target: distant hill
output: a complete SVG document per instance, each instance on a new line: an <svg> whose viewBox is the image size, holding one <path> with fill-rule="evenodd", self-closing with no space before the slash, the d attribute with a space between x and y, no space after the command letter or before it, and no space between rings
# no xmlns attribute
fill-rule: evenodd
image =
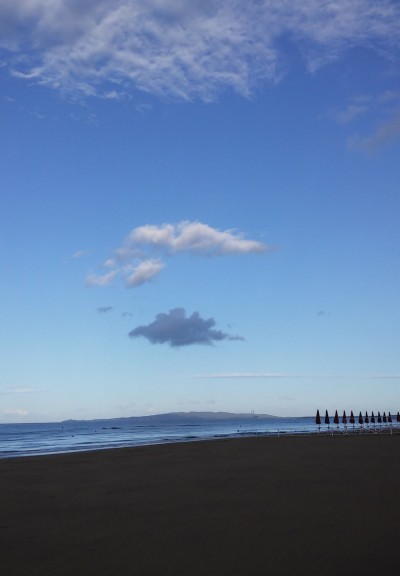
<svg viewBox="0 0 400 576"><path fill-rule="evenodd" d="M95 419L103 421L112 420L113 422L118 421L124 422L131 421L146 423L146 422L159 423L177 422L178 421L185 422L202 421L206 420L213 421L229 420L246 421L251 421L255 419L265 419L278 418L277 416L266 414L242 413L218 412L175 412L142 416L137 416L107 419ZM72 422L77 420L68 420L65 422Z"/></svg>

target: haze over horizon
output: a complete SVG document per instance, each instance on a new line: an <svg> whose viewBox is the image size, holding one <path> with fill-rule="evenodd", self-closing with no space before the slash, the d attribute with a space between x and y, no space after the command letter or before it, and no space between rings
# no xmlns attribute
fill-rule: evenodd
<svg viewBox="0 0 400 576"><path fill-rule="evenodd" d="M286 0L187 0L77 1L55 0L3 0L0 6L1 150L0 210L1 318L0 423L120 417L182 411L251 412L290 416L313 415L317 409L396 411L400 408L399 318L400 258L399 154L400 150L400 4L392 0L303 1L299 7Z"/></svg>

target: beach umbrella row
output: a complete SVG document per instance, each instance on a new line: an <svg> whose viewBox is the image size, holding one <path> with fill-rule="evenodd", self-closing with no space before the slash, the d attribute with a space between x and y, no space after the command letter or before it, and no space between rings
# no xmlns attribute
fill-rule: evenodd
<svg viewBox="0 0 400 576"><path fill-rule="evenodd" d="M391 423L394 421L389 410L388 415L384 411L382 417L379 410L376 417L372 411L370 417L366 411L364 417L361 410L357 419L359 425L368 424L366 425L373 424ZM344 411L341 420L342 424L346 427L348 422L354 426L356 422L356 418L352 410L347 418L346 411ZM317 410L315 421L320 428L322 422L319 410ZM333 418L333 423L339 426L340 420L337 409ZM329 427L330 425L330 417L326 409L324 421ZM400 423L400 412L397 412L397 416L395 418L397 423Z"/></svg>

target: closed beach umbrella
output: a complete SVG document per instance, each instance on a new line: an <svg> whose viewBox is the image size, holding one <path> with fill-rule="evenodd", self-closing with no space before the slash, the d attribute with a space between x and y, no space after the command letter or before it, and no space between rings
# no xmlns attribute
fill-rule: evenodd
<svg viewBox="0 0 400 576"><path fill-rule="evenodd" d="M364 420L366 424L369 424L369 419L367 411L365 414L365 418Z"/></svg>
<svg viewBox="0 0 400 576"><path fill-rule="evenodd" d="M388 422L391 423L392 423L392 419L390 411L388 414Z"/></svg>
<svg viewBox="0 0 400 576"><path fill-rule="evenodd" d="M321 423L321 420L319 410L317 410L315 421L315 422L319 427Z"/></svg>
<svg viewBox="0 0 400 576"><path fill-rule="evenodd" d="M375 424L375 419L374 412L372 412L371 415L371 423Z"/></svg>
<svg viewBox="0 0 400 576"><path fill-rule="evenodd" d="M398 412L396 417L396 421L399 422L400 422L400 412Z"/></svg>
<svg viewBox="0 0 400 576"><path fill-rule="evenodd" d="M350 423L354 425L355 424L355 420L354 416L353 411L351 411L350 418Z"/></svg>
<svg viewBox="0 0 400 576"><path fill-rule="evenodd" d="M345 426L347 423L347 418L345 410L343 413L342 420L342 422Z"/></svg>
<svg viewBox="0 0 400 576"><path fill-rule="evenodd" d="M363 417L361 412L360 410L358 421L360 425L363 425Z"/></svg>
<svg viewBox="0 0 400 576"><path fill-rule="evenodd" d="M330 420L327 409L326 411L325 418L325 424L329 425L328 426L329 429Z"/></svg>
<svg viewBox="0 0 400 576"><path fill-rule="evenodd" d="M338 412L336 409L334 418L334 422L337 426L339 425L339 421Z"/></svg>
<svg viewBox="0 0 400 576"><path fill-rule="evenodd" d="M378 413L377 420L380 425L382 423L382 419L379 410Z"/></svg>
<svg viewBox="0 0 400 576"><path fill-rule="evenodd" d="M387 423L387 419L385 411L383 414L383 422L386 423Z"/></svg>

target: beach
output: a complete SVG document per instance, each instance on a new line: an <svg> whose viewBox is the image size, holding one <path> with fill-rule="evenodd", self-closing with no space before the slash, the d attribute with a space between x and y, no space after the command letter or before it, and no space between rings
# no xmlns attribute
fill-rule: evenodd
<svg viewBox="0 0 400 576"><path fill-rule="evenodd" d="M2 575L58 575L212 576L266 574L325 574L373 573L396 569L398 557L398 530L400 519L400 434L359 434L245 438L170 444L0 460L0 551Z"/></svg>

